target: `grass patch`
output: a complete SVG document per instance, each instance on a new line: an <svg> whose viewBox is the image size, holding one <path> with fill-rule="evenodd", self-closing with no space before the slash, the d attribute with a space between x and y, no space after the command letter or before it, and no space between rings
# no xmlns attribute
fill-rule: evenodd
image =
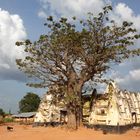
<svg viewBox="0 0 140 140"><path fill-rule="evenodd" d="M5 118L4 117L3 122L7 123L8 122L13 122L14 121L13 118Z"/></svg>

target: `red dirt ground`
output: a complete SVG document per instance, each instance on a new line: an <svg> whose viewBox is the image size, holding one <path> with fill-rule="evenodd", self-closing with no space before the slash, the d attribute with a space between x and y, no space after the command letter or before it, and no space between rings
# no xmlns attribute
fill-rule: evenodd
<svg viewBox="0 0 140 140"><path fill-rule="evenodd" d="M80 128L79 130L70 132L63 128L63 129L59 127L60 128L44 127L36 127L21 125L13 124L9 124L15 129L11 132L7 131L7 125L4 125L0 126L0 140L95 140L93 139L98 140L140 140L140 129L127 131L125 134L103 134L102 131L95 131L94 129Z"/></svg>

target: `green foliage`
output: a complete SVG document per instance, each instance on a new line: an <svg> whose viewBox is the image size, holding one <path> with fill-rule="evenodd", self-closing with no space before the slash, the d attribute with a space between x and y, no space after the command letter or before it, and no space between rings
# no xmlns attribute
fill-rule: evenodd
<svg viewBox="0 0 140 140"><path fill-rule="evenodd" d="M40 101L40 97L37 95L33 93L28 93L20 100L19 105L20 112L32 112L37 111Z"/></svg>
<svg viewBox="0 0 140 140"><path fill-rule="evenodd" d="M13 122L14 121L13 118L5 118L4 117L3 122L8 123L9 122Z"/></svg>
<svg viewBox="0 0 140 140"><path fill-rule="evenodd" d="M0 108L0 116L4 116L5 115L5 111L4 113L3 109Z"/></svg>

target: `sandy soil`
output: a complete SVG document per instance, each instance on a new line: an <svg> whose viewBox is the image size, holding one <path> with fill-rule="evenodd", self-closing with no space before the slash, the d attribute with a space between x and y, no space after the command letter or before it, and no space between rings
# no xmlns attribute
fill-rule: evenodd
<svg viewBox="0 0 140 140"><path fill-rule="evenodd" d="M10 126L13 126L14 130L11 132L7 131L7 125L4 125L0 126L0 140L94 140L92 139L99 140L140 140L140 129L128 131L124 134L103 134L102 131L96 131L92 129L82 128L81 128L77 131L70 132L63 128L64 129L60 128L44 127L36 127L21 125L14 124L10 124Z"/></svg>

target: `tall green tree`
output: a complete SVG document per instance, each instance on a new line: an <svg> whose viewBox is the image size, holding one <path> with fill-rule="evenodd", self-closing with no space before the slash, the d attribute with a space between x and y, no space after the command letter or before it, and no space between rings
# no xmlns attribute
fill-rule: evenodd
<svg viewBox="0 0 140 140"><path fill-rule="evenodd" d="M31 93L30 92L28 93L20 100L19 105L20 112L32 112L37 111L37 110L39 106L40 100L40 98L37 94Z"/></svg>
<svg viewBox="0 0 140 140"><path fill-rule="evenodd" d="M3 109L0 108L0 116L4 116L5 115L5 111L4 113Z"/></svg>
<svg viewBox="0 0 140 140"><path fill-rule="evenodd" d="M28 83L29 86L40 87L47 87L51 85L57 85L60 89L61 92L58 92L58 94L62 94L66 102L66 106L68 110L68 127L71 128L76 129L82 117L81 118L82 98L81 100L83 86L87 81L91 80L94 82L98 82L103 81L102 75L107 72L111 66L112 62L116 64L120 63L131 56L140 55L140 49L136 49L133 47L135 40L139 39L140 37L135 28L133 28L133 24L126 21L122 22L120 26L116 24L116 22L108 18L108 12L111 12L112 8L111 6L107 6L103 8L103 11L95 18L92 13L89 13L87 20L78 21L75 16L73 18L74 22L69 22L66 18L62 18L58 21L54 21L52 16L48 17L46 25L50 30L47 35L41 35L38 41L31 43L28 39L24 42L17 42L16 45L25 45L25 52L27 52L27 56L23 59L17 59L16 61L18 66L20 70L28 74L29 76L34 77L39 79L39 83Z"/></svg>

